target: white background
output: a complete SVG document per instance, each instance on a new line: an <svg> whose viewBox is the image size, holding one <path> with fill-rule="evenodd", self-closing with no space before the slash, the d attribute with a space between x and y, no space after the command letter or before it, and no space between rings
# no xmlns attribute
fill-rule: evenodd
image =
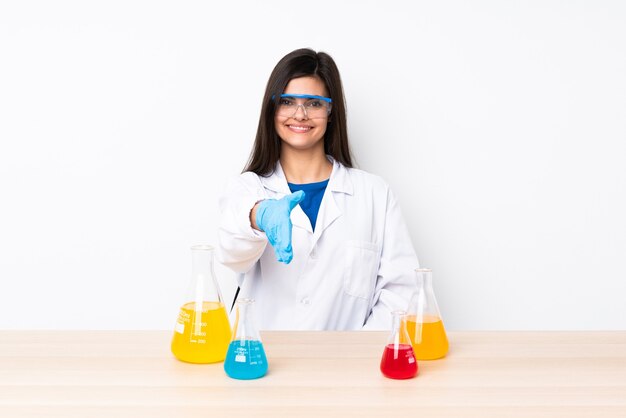
<svg viewBox="0 0 626 418"><path fill-rule="evenodd" d="M618 1L335 1L296 2L292 1L185 2L181 1L3 1L0 6L0 329L172 329L191 272L190 245L216 242L217 200L227 177L242 171L254 139L265 82L278 59L295 48L310 47L331 53L341 70L347 99L349 131L358 167L385 177L398 196L422 265L433 268L436 295L448 330L495 329L626 329L626 3ZM218 276L228 300L233 295L234 275L218 265Z"/></svg>

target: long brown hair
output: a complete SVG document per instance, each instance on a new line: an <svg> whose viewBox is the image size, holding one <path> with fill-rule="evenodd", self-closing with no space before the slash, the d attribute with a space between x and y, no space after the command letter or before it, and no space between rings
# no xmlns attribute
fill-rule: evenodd
<svg viewBox="0 0 626 418"><path fill-rule="evenodd" d="M267 176L273 173L276 163L280 157L281 141L276 132L274 121L276 106L282 93L291 79L307 76L315 76L323 81L332 101L332 108L324 138L324 145L325 153L331 156L346 167L352 167L352 158L348 141L345 103L342 84L338 69L331 56L323 52L316 52L308 48L304 48L293 51L285 56L277 63L270 76L267 84L262 106L256 137L249 159L243 171L250 171L262 176Z"/></svg>

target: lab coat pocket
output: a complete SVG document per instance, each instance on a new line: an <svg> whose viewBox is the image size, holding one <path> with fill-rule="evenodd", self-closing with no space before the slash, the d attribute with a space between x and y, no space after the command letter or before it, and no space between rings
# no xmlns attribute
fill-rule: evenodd
<svg viewBox="0 0 626 418"><path fill-rule="evenodd" d="M344 270L344 292L352 296L365 299L369 299L373 290L377 275L379 261L378 252L378 248L375 244L364 241L347 241L345 247Z"/></svg>

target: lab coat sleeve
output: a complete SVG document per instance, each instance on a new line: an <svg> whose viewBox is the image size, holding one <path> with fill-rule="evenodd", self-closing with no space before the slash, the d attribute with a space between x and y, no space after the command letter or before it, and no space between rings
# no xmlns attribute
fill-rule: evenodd
<svg viewBox="0 0 626 418"><path fill-rule="evenodd" d="M410 299L417 288L414 271L419 265L418 259L414 250L408 230L397 201L391 190L387 188L387 203L383 236L383 242L377 279L370 314L362 330L389 330L391 326L391 312L395 310L407 310Z"/></svg>
<svg viewBox="0 0 626 418"><path fill-rule="evenodd" d="M267 198L264 188L256 174L250 172L246 172L229 180L219 201L219 213L220 217L218 233L219 247L218 255L221 263L238 273L245 273L253 266L263 253L267 244L267 239L265 233L253 229L250 223L250 212L256 202Z"/></svg>

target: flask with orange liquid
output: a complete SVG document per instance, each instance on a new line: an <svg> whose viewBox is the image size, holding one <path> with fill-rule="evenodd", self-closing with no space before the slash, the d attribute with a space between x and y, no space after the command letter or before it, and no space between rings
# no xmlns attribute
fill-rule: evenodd
<svg viewBox="0 0 626 418"><path fill-rule="evenodd" d="M447 353L449 348L449 344L432 286L432 269L417 268L415 272L418 290L411 299L408 310L408 314L405 318L407 331L413 347L415 356L419 360L430 360L444 357Z"/></svg>
<svg viewBox="0 0 626 418"><path fill-rule="evenodd" d="M229 320L220 290L213 269L214 248L208 245L197 245L192 247L192 277L185 302L181 308L175 327L171 345L172 353L180 360L192 363L211 363L220 362L225 359L232 334Z"/></svg>

